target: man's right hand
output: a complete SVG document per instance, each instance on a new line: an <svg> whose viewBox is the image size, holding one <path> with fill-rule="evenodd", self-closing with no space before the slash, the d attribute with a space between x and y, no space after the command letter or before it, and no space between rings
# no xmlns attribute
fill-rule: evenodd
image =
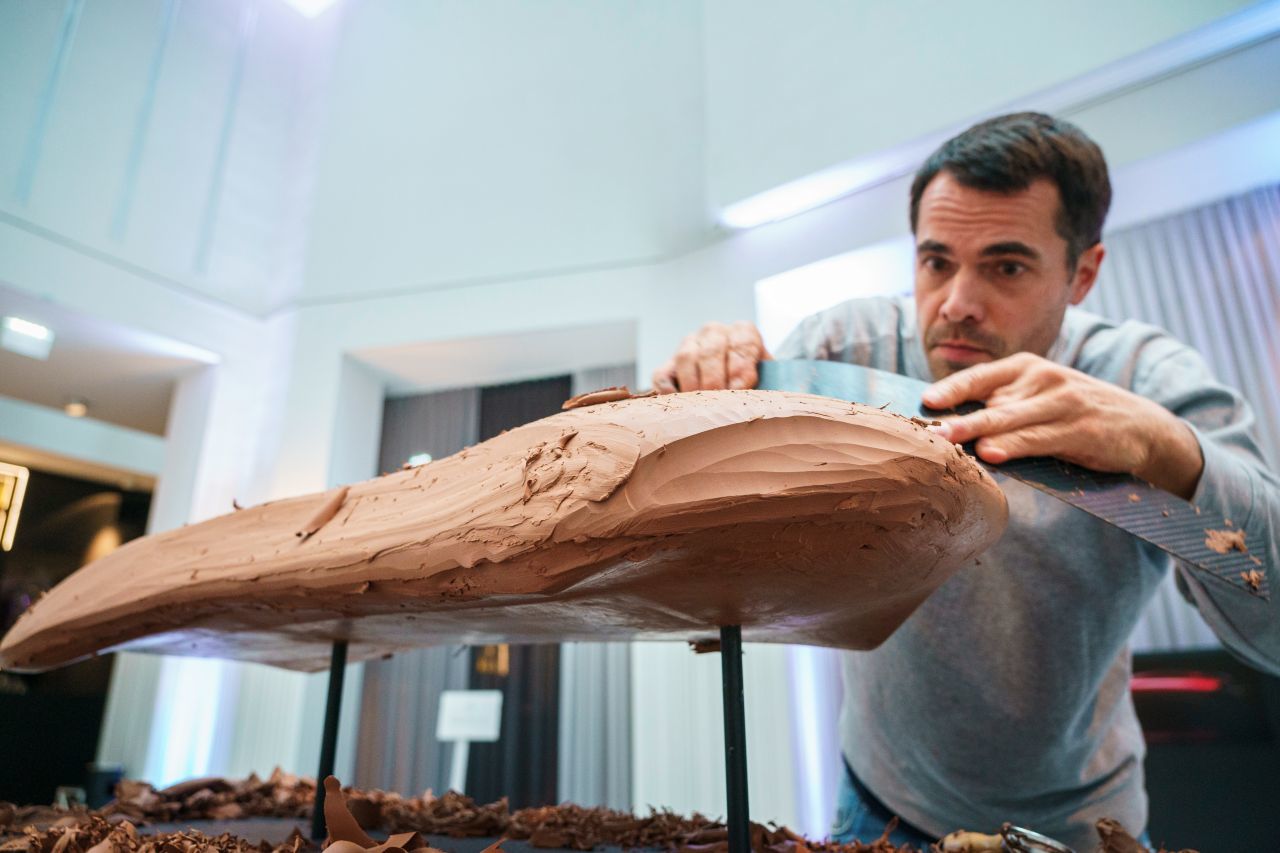
<svg viewBox="0 0 1280 853"><path fill-rule="evenodd" d="M660 393L703 390L744 389L754 388L758 382L757 362L772 359L765 347L759 331L754 324L744 321L731 324L709 323L683 340L674 357L653 373L652 387Z"/></svg>

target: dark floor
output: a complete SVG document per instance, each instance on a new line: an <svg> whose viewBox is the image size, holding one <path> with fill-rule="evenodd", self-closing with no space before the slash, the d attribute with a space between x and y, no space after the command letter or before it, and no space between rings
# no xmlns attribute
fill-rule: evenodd
<svg viewBox="0 0 1280 853"><path fill-rule="evenodd" d="M1143 675L1208 679L1199 690L1136 690L1135 703L1147 737L1146 780L1150 803L1149 832L1154 843L1166 842L1175 849L1189 847L1209 853L1251 853L1280 850L1280 680L1249 669L1223 651L1136 656L1134 670L1139 685Z"/></svg>

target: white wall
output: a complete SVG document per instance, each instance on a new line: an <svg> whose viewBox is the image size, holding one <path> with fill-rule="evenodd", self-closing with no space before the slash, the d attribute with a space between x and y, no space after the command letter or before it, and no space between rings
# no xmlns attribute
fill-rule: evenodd
<svg viewBox="0 0 1280 853"><path fill-rule="evenodd" d="M146 478L154 477L162 471L165 448L162 440L150 434L89 419L73 418L59 411L22 401L0 396L0 442L70 458L90 465L139 474Z"/></svg>

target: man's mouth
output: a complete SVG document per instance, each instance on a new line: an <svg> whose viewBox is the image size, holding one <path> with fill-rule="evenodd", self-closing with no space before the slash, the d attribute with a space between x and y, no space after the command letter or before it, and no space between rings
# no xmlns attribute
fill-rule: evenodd
<svg viewBox="0 0 1280 853"><path fill-rule="evenodd" d="M946 359L952 361L969 360L981 355L990 355L989 351L968 341L954 339L941 341L935 344L933 349Z"/></svg>

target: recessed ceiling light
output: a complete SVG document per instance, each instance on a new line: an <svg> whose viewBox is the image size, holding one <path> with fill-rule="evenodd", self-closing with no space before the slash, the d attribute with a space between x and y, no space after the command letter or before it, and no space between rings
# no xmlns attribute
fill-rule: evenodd
<svg viewBox="0 0 1280 853"><path fill-rule="evenodd" d="M88 401L81 398L71 398L64 406L64 412L69 416L75 418L80 418L86 416L88 409Z"/></svg>
<svg viewBox="0 0 1280 853"><path fill-rule="evenodd" d="M37 323L14 316L5 316L0 327L0 347L25 356L42 360L47 359L52 347L54 336L50 329Z"/></svg>

